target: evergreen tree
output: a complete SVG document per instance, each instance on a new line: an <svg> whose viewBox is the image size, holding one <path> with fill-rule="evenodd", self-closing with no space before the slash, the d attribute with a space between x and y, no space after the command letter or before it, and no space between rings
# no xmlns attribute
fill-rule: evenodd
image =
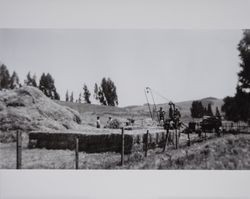
<svg viewBox="0 0 250 199"><path fill-rule="evenodd" d="M55 83L54 85L54 80L50 74L48 72L46 76L45 73L43 73L40 79L39 85L39 89L48 97L52 99L59 100L60 100L60 97L56 90Z"/></svg>
<svg viewBox="0 0 250 199"><path fill-rule="evenodd" d="M105 105L107 105L107 102L104 95L103 91L101 87L99 87L98 90L98 97L100 104Z"/></svg>
<svg viewBox="0 0 250 199"><path fill-rule="evenodd" d="M241 59L241 61L240 66L241 70L238 74L239 80L238 86L240 91L250 94L250 29L248 30L243 31L243 37L241 41L240 41L238 45L238 49L240 53L239 55Z"/></svg>
<svg viewBox="0 0 250 199"><path fill-rule="evenodd" d="M83 90L84 92L83 93L85 102L89 104L91 104L90 98L91 94L89 90L88 89L87 85L85 84L84 83Z"/></svg>
<svg viewBox="0 0 250 199"><path fill-rule="evenodd" d="M211 108L211 103L208 104L207 113L208 116L213 116L212 107Z"/></svg>
<svg viewBox="0 0 250 199"><path fill-rule="evenodd" d="M68 102L69 100L69 94L67 89L65 96L65 101Z"/></svg>
<svg viewBox="0 0 250 199"><path fill-rule="evenodd" d="M10 89L13 89L21 87L21 84L19 82L19 78L16 72L14 71L10 79Z"/></svg>
<svg viewBox="0 0 250 199"><path fill-rule="evenodd" d="M116 87L113 81L109 78L108 79L104 78L103 77L101 84L101 89L102 91L107 105L111 106L115 106L118 105L118 98L116 90Z"/></svg>
<svg viewBox="0 0 250 199"><path fill-rule="evenodd" d="M229 120L236 121L237 121L241 120L250 122L250 30L244 30L243 33L243 37L239 43L238 46L239 54L240 60L241 58L240 69L241 69L239 73L238 74L238 84L236 88L236 93L234 97L228 97L224 98L224 104L222 107L222 111L225 112L225 118Z"/></svg>
<svg viewBox="0 0 250 199"><path fill-rule="evenodd" d="M99 88L97 83L95 83L94 90L94 99L98 101L99 101L99 94L98 91L99 93Z"/></svg>
<svg viewBox="0 0 250 199"><path fill-rule="evenodd" d="M216 105L216 111L215 116L219 118L221 118L221 115L218 107Z"/></svg>
<svg viewBox="0 0 250 199"><path fill-rule="evenodd" d="M193 101L190 109L191 113L191 116L194 118L199 118L203 117L204 113L204 108L201 102L202 101Z"/></svg>
<svg viewBox="0 0 250 199"><path fill-rule="evenodd" d="M221 110L225 113L225 119L228 120L236 122L240 120L240 113L238 107L238 106L234 97L228 97L230 96L223 98L224 103Z"/></svg>
<svg viewBox="0 0 250 199"><path fill-rule="evenodd" d="M54 92L54 99L56 100L60 100L60 96L55 90Z"/></svg>
<svg viewBox="0 0 250 199"><path fill-rule="evenodd" d="M10 87L10 76L9 72L7 68L3 63L0 67L0 90L5 89L9 89Z"/></svg>
<svg viewBox="0 0 250 199"><path fill-rule="evenodd" d="M82 99L82 96L80 92L79 96L78 103L81 103Z"/></svg>
<svg viewBox="0 0 250 199"><path fill-rule="evenodd" d="M203 107L203 116L207 116L208 115L208 111L206 107Z"/></svg>
<svg viewBox="0 0 250 199"><path fill-rule="evenodd" d="M74 98L73 93L72 91L70 97L70 102L74 102Z"/></svg>
<svg viewBox="0 0 250 199"><path fill-rule="evenodd" d="M26 77L26 80L24 81L25 85L30 86L37 87L36 78L36 77L34 74L32 78L30 73L31 72L29 72Z"/></svg>

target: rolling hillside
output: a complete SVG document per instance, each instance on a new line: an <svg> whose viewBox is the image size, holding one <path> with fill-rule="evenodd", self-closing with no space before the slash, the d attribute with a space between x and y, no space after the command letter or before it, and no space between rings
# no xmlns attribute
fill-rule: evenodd
<svg viewBox="0 0 250 199"><path fill-rule="evenodd" d="M128 118L133 118L137 119L148 118L150 117L148 106L147 104L141 105L137 105L125 107L114 107L92 104L84 104L68 102L58 101L57 103L61 105L67 106L79 112L83 118L82 119L88 123L89 123L93 122L96 118L96 116L101 116L101 120L102 119L102 117L105 122L109 116L115 117L119 119L124 120ZM189 121L191 120L190 109L192 102L192 100L188 101L185 101L176 103L176 105L179 109L181 113L183 122L184 121ZM212 109L214 113L217 106L218 107L220 111L222 104L223 106L223 100L212 97L209 97L201 99L203 106L207 106L210 102L212 105ZM157 104L156 106L158 110L161 106L166 111L168 111L169 107L168 103L163 103L165 104ZM151 109L153 108L153 105L150 105Z"/></svg>

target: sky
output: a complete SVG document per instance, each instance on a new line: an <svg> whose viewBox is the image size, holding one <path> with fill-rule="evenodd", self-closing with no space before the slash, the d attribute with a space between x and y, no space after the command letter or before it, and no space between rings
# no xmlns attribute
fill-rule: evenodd
<svg viewBox="0 0 250 199"><path fill-rule="evenodd" d="M63 29L0 29L0 61L6 65L11 73L16 70L22 83L28 72L35 73L38 80L43 72L49 72L55 80L55 85L63 101L66 91L73 92L76 99L81 91L85 82L92 94L91 100L96 103L92 98L95 81L100 84L102 77L110 77L117 87L119 106L138 105L146 103L144 88L150 87L157 92L154 96L156 103L163 103L167 101L162 96L175 102L199 99L210 96L220 98L230 95L234 95L237 81L237 73L240 69L237 46L242 36L242 30L236 29L223 30L203 29L139 29Z"/></svg>

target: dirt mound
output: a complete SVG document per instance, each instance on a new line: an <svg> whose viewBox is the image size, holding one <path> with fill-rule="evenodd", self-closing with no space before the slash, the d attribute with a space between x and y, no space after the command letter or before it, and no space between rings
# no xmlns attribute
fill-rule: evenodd
<svg viewBox="0 0 250 199"><path fill-rule="evenodd" d="M45 96L41 91L33 87L26 86L18 89L10 90L0 91L0 128L1 134L0 141L3 141L3 136L4 136L12 131L18 130L18 129L26 132L34 130L56 130L77 129L81 121L79 113L72 109L58 104L53 101Z"/></svg>

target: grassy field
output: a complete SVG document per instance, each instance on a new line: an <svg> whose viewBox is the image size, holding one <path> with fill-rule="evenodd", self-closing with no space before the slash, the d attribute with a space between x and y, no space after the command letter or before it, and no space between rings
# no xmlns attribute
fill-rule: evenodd
<svg viewBox="0 0 250 199"><path fill-rule="evenodd" d="M223 137L209 139L200 143L195 143L188 147L183 145L180 149L176 150L172 146L168 147L166 151L162 154L162 149L149 150L147 159L143 156L143 151L139 150L134 152L130 155L125 155L125 164L123 167L119 166L120 160L120 154L114 153L99 153L87 154L83 152L79 152L79 168L82 169L250 169L250 135L226 135ZM24 169L74 169L74 160L75 156L74 151L64 150L29 149L23 148L22 167ZM15 143L0 143L0 168L9 169L15 169L16 158Z"/></svg>

